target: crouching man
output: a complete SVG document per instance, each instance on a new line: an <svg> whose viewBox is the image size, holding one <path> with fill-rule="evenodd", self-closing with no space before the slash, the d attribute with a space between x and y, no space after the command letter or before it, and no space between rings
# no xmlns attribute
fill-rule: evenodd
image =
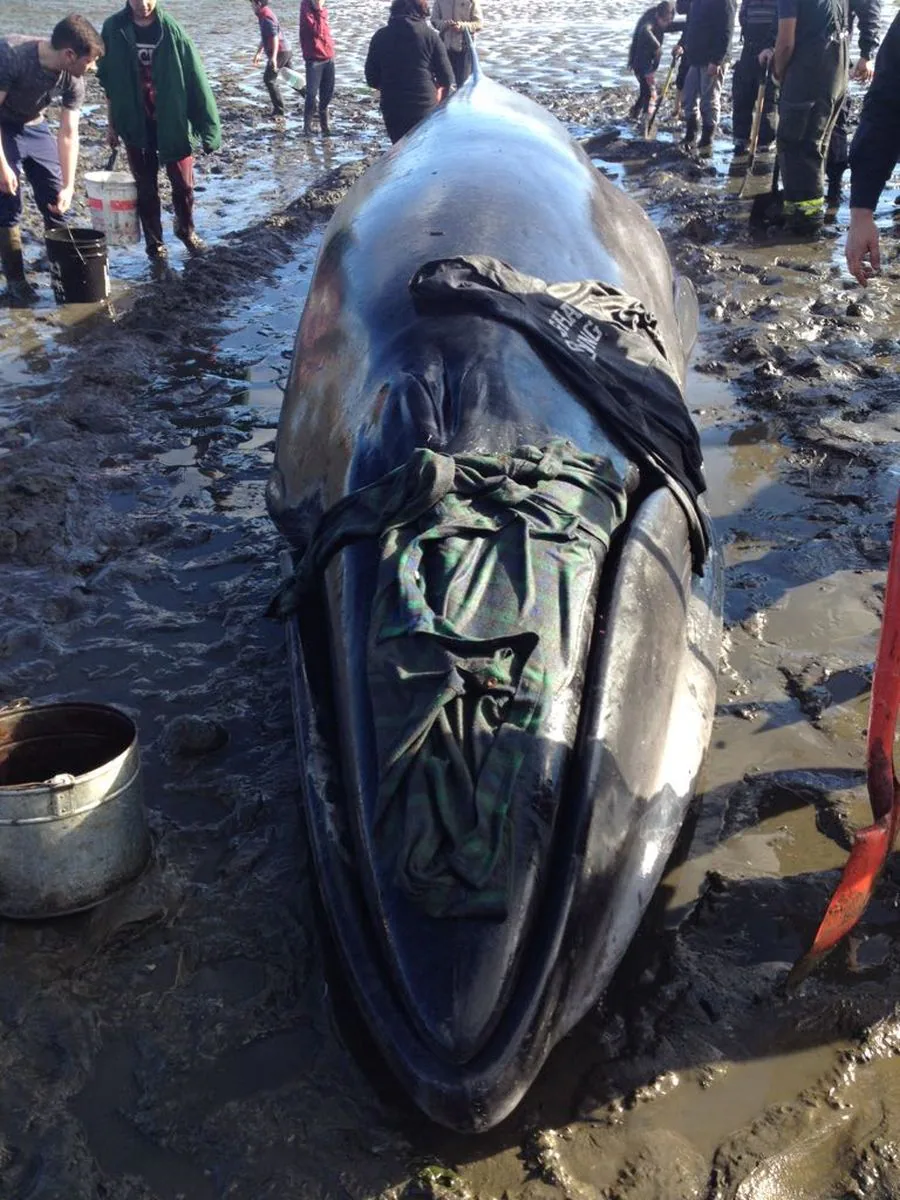
<svg viewBox="0 0 900 1200"><path fill-rule="evenodd" d="M79 117L85 94L85 74L103 54L103 40L90 23L79 14L71 14L56 25L49 39L10 35L0 40L0 261L7 283L6 300L18 308L33 302L37 295L25 276L20 227L23 175L27 179L46 228L63 225L72 202L79 148ZM45 115L47 107L59 98L63 108L56 140L51 134Z"/></svg>

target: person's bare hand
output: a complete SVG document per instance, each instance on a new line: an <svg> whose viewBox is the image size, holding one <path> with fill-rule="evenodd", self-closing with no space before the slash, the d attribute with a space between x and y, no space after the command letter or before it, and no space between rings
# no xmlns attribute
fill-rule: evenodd
<svg viewBox="0 0 900 1200"><path fill-rule="evenodd" d="M57 216L62 216L71 206L74 190L74 185L69 185L68 187L62 188L58 194L56 202L48 206L49 210Z"/></svg>
<svg viewBox="0 0 900 1200"><path fill-rule="evenodd" d="M768 66L774 55L774 48L767 48L760 52L758 59L759 65L764 68Z"/></svg>
<svg viewBox="0 0 900 1200"><path fill-rule="evenodd" d="M710 63L707 68L707 73L709 77L716 78L722 69L720 64Z"/></svg>
<svg viewBox="0 0 900 1200"><path fill-rule="evenodd" d="M15 171L7 165L6 167L0 169L0 191L10 195L14 195L18 192L19 182L18 177Z"/></svg>
<svg viewBox="0 0 900 1200"><path fill-rule="evenodd" d="M676 44L672 51L672 58L675 59L679 58L683 55L684 51L683 47L680 43Z"/></svg>
<svg viewBox="0 0 900 1200"><path fill-rule="evenodd" d="M868 84L874 76L874 65L869 59L861 57L857 61L851 74L851 78L862 83Z"/></svg>
<svg viewBox="0 0 900 1200"><path fill-rule="evenodd" d="M846 260L849 271L863 287L867 286L868 280L879 271L881 266L880 259L879 236L872 210L853 207L846 246Z"/></svg>

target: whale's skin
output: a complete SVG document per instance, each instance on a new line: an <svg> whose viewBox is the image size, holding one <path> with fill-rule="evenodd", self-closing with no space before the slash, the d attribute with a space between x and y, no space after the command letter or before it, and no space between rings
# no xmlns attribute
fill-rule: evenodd
<svg viewBox="0 0 900 1200"><path fill-rule="evenodd" d="M372 829L372 697L367 689L365 651L376 561L372 544L345 548L329 564L321 586L288 622L291 677L305 809L319 888L354 998L385 1059L414 1101L434 1120L466 1132L487 1129L513 1111L554 1045L597 1004L638 927L683 823L710 735L721 619L721 563L713 541L702 574L694 574L685 512L664 486L635 500L575 636L575 666L556 701L561 733L548 738L545 757L556 808L549 847L522 833L513 911L502 921L426 917L413 911L377 864ZM693 291L675 279L662 239L642 209L599 173L560 123L538 106L478 74L367 171L339 206L326 231L299 327L267 493L269 512L289 541L286 570L298 560L321 515L351 492L384 477L422 447L450 455L499 454L561 438L628 471L628 457L593 409L572 394L518 331L479 318L421 316L413 306L408 281L425 262L461 255L487 255L546 281L599 279L639 299L656 317L665 352L683 386L696 323Z"/></svg>

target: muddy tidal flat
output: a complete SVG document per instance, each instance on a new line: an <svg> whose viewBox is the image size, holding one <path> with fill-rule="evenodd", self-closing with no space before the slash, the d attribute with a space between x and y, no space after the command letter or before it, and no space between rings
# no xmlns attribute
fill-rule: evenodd
<svg viewBox="0 0 900 1200"><path fill-rule="evenodd" d="M658 140L644 143L626 119L632 88L542 77L529 78L525 52L502 78L540 98L583 141L596 166L646 205L700 299L702 322L687 398L704 440L711 511L726 554L726 619L717 718L700 792L660 889L604 1003L559 1046L516 1114L488 1135L466 1138L435 1129L407 1105L360 1027L322 930L301 814L283 633L262 615L277 584L278 541L262 497L296 325L325 221L383 141L369 98L344 94L333 148L261 127L237 82L221 96L228 151L208 166L197 219L210 251L152 280L137 252L112 258L115 292L107 309L56 311L34 240L27 252L44 297L36 313L0 313L0 701L70 699L117 703L139 723L154 852L137 883L91 912L47 923L0 922L0 1200L696 1200L889 1200L900 1195L900 864L893 857L857 933L796 991L784 993L784 977L813 934L857 828L870 822L864 775L865 726L900 463L898 273L890 188L882 206L884 275L862 292L842 267L847 208L813 246L750 235L723 134L709 163L685 158L664 121ZM296 183L242 197L237 182L254 156ZM100 124L86 132L87 152L102 154Z"/></svg>

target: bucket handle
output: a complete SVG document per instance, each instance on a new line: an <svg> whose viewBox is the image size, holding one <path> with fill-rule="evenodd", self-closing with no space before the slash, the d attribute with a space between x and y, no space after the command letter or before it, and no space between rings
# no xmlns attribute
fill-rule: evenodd
<svg viewBox="0 0 900 1200"><path fill-rule="evenodd" d="M71 243L83 266L86 265L86 261L78 246L71 229L68 224L64 224L63 227L68 234Z"/></svg>

